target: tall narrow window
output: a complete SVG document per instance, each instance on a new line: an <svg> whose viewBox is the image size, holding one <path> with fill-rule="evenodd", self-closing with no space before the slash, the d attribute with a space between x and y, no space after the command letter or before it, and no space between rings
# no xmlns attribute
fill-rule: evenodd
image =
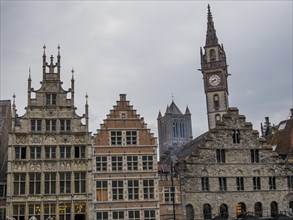
<svg viewBox="0 0 293 220"><path fill-rule="evenodd" d="M122 132L120 131L111 131L111 145L122 145Z"/></svg>
<svg viewBox="0 0 293 220"><path fill-rule="evenodd" d="M137 131L126 131L126 144L129 145L137 145Z"/></svg>
<svg viewBox="0 0 293 220"><path fill-rule="evenodd" d="M252 149L250 150L251 156L251 163L259 163L259 150L257 149Z"/></svg>
<svg viewBox="0 0 293 220"><path fill-rule="evenodd" d="M216 94L213 96L213 101L215 110L219 110L220 107L219 96L220 95Z"/></svg>
<svg viewBox="0 0 293 220"><path fill-rule="evenodd" d="M243 177L236 177L236 183L238 192L239 191L243 191L244 189L244 181Z"/></svg>
<svg viewBox="0 0 293 220"><path fill-rule="evenodd" d="M185 125L184 121L181 121L180 124L180 136L181 138L185 137Z"/></svg>
<svg viewBox="0 0 293 220"><path fill-rule="evenodd" d="M51 132L57 131L56 130L56 120L50 120L52 119L48 120L50 119L46 120L46 131Z"/></svg>
<svg viewBox="0 0 293 220"><path fill-rule="evenodd" d="M59 220L70 220L71 218L71 204L69 203L62 203L60 204L59 205Z"/></svg>
<svg viewBox="0 0 293 220"><path fill-rule="evenodd" d="M153 156L142 156L142 160L143 170L152 170L153 168Z"/></svg>
<svg viewBox="0 0 293 220"><path fill-rule="evenodd" d="M123 181L112 181L112 197L113 201L122 200L123 200Z"/></svg>
<svg viewBox="0 0 293 220"><path fill-rule="evenodd" d="M15 159L26 159L26 146L22 146L20 147L15 147Z"/></svg>
<svg viewBox="0 0 293 220"><path fill-rule="evenodd" d="M178 125L177 121L173 121L173 137L176 138L178 137Z"/></svg>
<svg viewBox="0 0 293 220"><path fill-rule="evenodd" d="M261 186L260 177L253 177L253 189L256 190L260 190L261 188Z"/></svg>
<svg viewBox="0 0 293 220"><path fill-rule="evenodd" d="M75 193L85 193L86 191L86 173L84 172L75 172L74 175L74 183Z"/></svg>
<svg viewBox="0 0 293 220"><path fill-rule="evenodd" d="M232 136L233 140L233 143L240 143L240 131L235 129L234 128Z"/></svg>
<svg viewBox="0 0 293 220"><path fill-rule="evenodd" d="M18 205L13 205L13 218L17 220L24 220L25 218L25 204L20 204Z"/></svg>
<svg viewBox="0 0 293 220"><path fill-rule="evenodd" d="M74 155L75 159L81 159L85 158L85 146L75 146L74 149Z"/></svg>
<svg viewBox="0 0 293 220"><path fill-rule="evenodd" d="M216 59L216 54L214 49L210 49L209 53L210 57L210 61L215 61Z"/></svg>
<svg viewBox="0 0 293 220"><path fill-rule="evenodd" d="M68 173L60 173L60 193L71 193L71 173L67 172Z"/></svg>
<svg viewBox="0 0 293 220"><path fill-rule="evenodd" d="M30 219L34 216L35 218L39 220L41 216L41 205L39 204L35 204L33 205L29 205L29 219Z"/></svg>
<svg viewBox="0 0 293 220"><path fill-rule="evenodd" d="M209 191L210 190L209 187L209 177L201 177L201 179L202 191Z"/></svg>
<svg viewBox="0 0 293 220"><path fill-rule="evenodd" d="M143 180L143 185L144 199L154 199L154 180Z"/></svg>
<svg viewBox="0 0 293 220"><path fill-rule="evenodd" d="M155 210L145 210L144 213L144 220L156 220L156 215Z"/></svg>
<svg viewBox="0 0 293 220"><path fill-rule="evenodd" d="M269 189L271 190L275 190L276 188L276 178L274 177L269 177Z"/></svg>
<svg viewBox="0 0 293 220"><path fill-rule="evenodd" d="M60 146L60 158L63 159L70 159L71 157L71 146Z"/></svg>
<svg viewBox="0 0 293 220"><path fill-rule="evenodd" d="M164 202L167 203L172 203L174 200L173 192L172 191L172 187L164 187L164 192L163 190L164 194ZM174 194L175 196L175 191Z"/></svg>
<svg viewBox="0 0 293 220"><path fill-rule="evenodd" d="M256 218L257 217L262 217L263 215L262 207L262 203L258 202L256 204L255 202L254 210Z"/></svg>
<svg viewBox="0 0 293 220"><path fill-rule="evenodd" d="M271 217L274 217L278 215L278 203L274 201L270 203L272 204L270 205L271 209Z"/></svg>
<svg viewBox="0 0 293 220"><path fill-rule="evenodd" d="M221 121L221 117L220 114L216 114L215 117L215 121L218 122L216 121Z"/></svg>
<svg viewBox="0 0 293 220"><path fill-rule="evenodd" d="M31 131L33 132L37 132L41 131L42 120L40 119L32 119L31 122Z"/></svg>
<svg viewBox="0 0 293 220"><path fill-rule="evenodd" d="M192 205L191 204L187 204L189 205L186 205L186 220L194 220L194 209Z"/></svg>
<svg viewBox="0 0 293 220"><path fill-rule="evenodd" d="M40 194L41 190L41 174L39 173L30 173L29 176L29 193L33 195L36 194Z"/></svg>
<svg viewBox="0 0 293 220"><path fill-rule="evenodd" d="M127 167L128 171L137 171L138 169L138 156L127 156Z"/></svg>
<svg viewBox="0 0 293 220"><path fill-rule="evenodd" d="M60 131L70 131L71 129L71 120L69 119L61 119L60 122Z"/></svg>
<svg viewBox="0 0 293 220"><path fill-rule="evenodd" d="M227 178L225 177L220 177L218 178L219 184L219 190L222 191L227 191Z"/></svg>
<svg viewBox="0 0 293 220"><path fill-rule="evenodd" d="M56 105L57 95L55 94L46 94L46 105Z"/></svg>
<svg viewBox="0 0 293 220"><path fill-rule="evenodd" d="M52 204L48 203L50 204L44 204L44 219L48 219L50 216L52 219L56 219L56 204Z"/></svg>
<svg viewBox="0 0 293 220"><path fill-rule="evenodd" d="M131 200L138 200L139 198L139 184L138 180L128 180L128 199Z"/></svg>
<svg viewBox="0 0 293 220"><path fill-rule="evenodd" d="M212 213L210 204L204 204L203 209L204 220L205 219L212 219Z"/></svg>
<svg viewBox="0 0 293 220"><path fill-rule="evenodd" d="M96 184L96 200L99 201L108 201L108 192L107 181L97 181Z"/></svg>
<svg viewBox="0 0 293 220"><path fill-rule="evenodd" d="M219 163L225 163L226 162L225 159L225 149L217 149L216 152L216 156L218 164Z"/></svg>
<svg viewBox="0 0 293 220"><path fill-rule="evenodd" d="M45 186L44 190L45 194L55 194L56 192L56 173L45 173Z"/></svg>
<svg viewBox="0 0 293 220"><path fill-rule="evenodd" d="M45 149L45 158L48 159L56 159L56 146L46 146Z"/></svg>
<svg viewBox="0 0 293 220"><path fill-rule="evenodd" d="M122 156L113 156L111 157L112 161L112 171L122 171L123 169L123 160Z"/></svg>
<svg viewBox="0 0 293 220"><path fill-rule="evenodd" d="M30 159L41 159L41 146L30 146Z"/></svg>
<svg viewBox="0 0 293 220"><path fill-rule="evenodd" d="M288 189L293 189L293 176L287 176L287 183Z"/></svg>
<svg viewBox="0 0 293 220"><path fill-rule="evenodd" d="M99 172L107 171L107 157L105 156L99 156L97 157L96 158L96 171Z"/></svg>
<svg viewBox="0 0 293 220"><path fill-rule="evenodd" d="M13 182L14 188L14 195L21 195L25 194L25 187L26 179L25 181L26 174L24 173L15 173L14 176L14 184Z"/></svg>

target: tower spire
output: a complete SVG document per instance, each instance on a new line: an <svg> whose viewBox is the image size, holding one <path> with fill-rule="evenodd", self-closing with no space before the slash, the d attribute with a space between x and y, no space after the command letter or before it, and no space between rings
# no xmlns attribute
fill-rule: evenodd
<svg viewBox="0 0 293 220"><path fill-rule="evenodd" d="M208 8L207 25L206 42L205 46L213 46L218 45L218 39L216 35L216 31L214 27L214 24L212 14L210 9L210 5L208 3Z"/></svg>

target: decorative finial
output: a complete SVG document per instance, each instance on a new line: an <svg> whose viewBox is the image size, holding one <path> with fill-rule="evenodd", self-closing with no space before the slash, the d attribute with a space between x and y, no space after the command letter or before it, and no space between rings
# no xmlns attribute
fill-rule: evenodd
<svg viewBox="0 0 293 220"><path fill-rule="evenodd" d="M86 104L88 104L88 94L86 92L86 97L85 95L86 100Z"/></svg>
<svg viewBox="0 0 293 220"><path fill-rule="evenodd" d="M13 107L15 107L15 100L16 96L14 92L13 97Z"/></svg>
<svg viewBox="0 0 293 220"><path fill-rule="evenodd" d="M31 67L29 67L29 78L31 78Z"/></svg>
<svg viewBox="0 0 293 220"><path fill-rule="evenodd" d="M45 50L46 48L45 43L43 47L44 51L44 55L45 54Z"/></svg>
<svg viewBox="0 0 293 220"><path fill-rule="evenodd" d="M57 46L58 51L58 55L60 55L60 45L58 43L58 48Z"/></svg>
<svg viewBox="0 0 293 220"><path fill-rule="evenodd" d="M174 100L174 94L172 92L171 96L172 98L172 103Z"/></svg>
<svg viewBox="0 0 293 220"><path fill-rule="evenodd" d="M51 62L51 65L53 65L53 60L54 58L52 54L50 58Z"/></svg>

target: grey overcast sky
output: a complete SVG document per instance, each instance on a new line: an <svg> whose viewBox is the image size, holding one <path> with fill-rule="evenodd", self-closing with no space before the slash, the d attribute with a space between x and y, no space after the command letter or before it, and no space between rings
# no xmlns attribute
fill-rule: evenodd
<svg viewBox="0 0 293 220"><path fill-rule="evenodd" d="M231 75L228 79L229 87L229 107L238 107L241 114L245 114L247 121L253 122L254 128L258 130L265 116L269 116L274 124L289 117L289 109L293 107L292 38L292 1L140 1L1 1L1 88L0 99L12 99L13 93L16 93L16 106L20 116L24 114L27 101L27 80L31 66L32 88L39 89L41 80L43 45L46 44L46 53L48 58L51 54L56 57L58 43L61 48L61 77L64 89L70 88L71 68L75 70L75 100L78 115L84 114L85 94L89 95L90 117L90 129L94 134L122 92L127 94L127 98L145 121L157 137L157 116L160 109L164 115L167 105L171 103L173 93L175 102L183 113L187 105L192 113L193 131L194 138L207 130L207 122L205 96L203 88L202 74L198 70L200 66L199 50L205 43L207 16L207 4L210 4L218 39L224 46Z"/></svg>

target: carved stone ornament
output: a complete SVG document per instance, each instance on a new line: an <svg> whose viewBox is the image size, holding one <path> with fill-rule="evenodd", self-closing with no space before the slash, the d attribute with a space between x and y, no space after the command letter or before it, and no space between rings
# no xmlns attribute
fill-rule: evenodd
<svg viewBox="0 0 293 220"><path fill-rule="evenodd" d="M22 135L23 136L16 136L16 143L19 144L25 144L26 142L26 136Z"/></svg>
<svg viewBox="0 0 293 220"><path fill-rule="evenodd" d="M30 170L33 171L41 171L41 164L38 162L31 162L30 165Z"/></svg>
<svg viewBox="0 0 293 220"><path fill-rule="evenodd" d="M85 143L85 137L80 135L79 136L75 136L75 143Z"/></svg>
<svg viewBox="0 0 293 220"><path fill-rule="evenodd" d="M66 143L70 143L71 141L71 136L69 135L62 135L60 139L62 141L60 142Z"/></svg>
<svg viewBox="0 0 293 220"><path fill-rule="evenodd" d="M61 108L60 111L60 113L59 113L61 117L71 117L72 115L72 110L69 108Z"/></svg>
<svg viewBox="0 0 293 220"><path fill-rule="evenodd" d="M54 135L47 135L45 138L45 144L55 144L56 142L56 136Z"/></svg>
<svg viewBox="0 0 293 220"><path fill-rule="evenodd" d="M41 136L37 135L34 135L30 137L30 143L36 143L34 144L38 143L41 143Z"/></svg>
<svg viewBox="0 0 293 220"><path fill-rule="evenodd" d="M45 166L45 170L56 170L56 164L54 163L46 163Z"/></svg>
<svg viewBox="0 0 293 220"><path fill-rule="evenodd" d="M64 162L60 162L60 166L59 169L62 170L70 170L71 168L71 164L68 160L67 162L63 161Z"/></svg>
<svg viewBox="0 0 293 220"><path fill-rule="evenodd" d="M42 111L40 109L36 108L34 108L31 112L32 117L41 117L42 115Z"/></svg>
<svg viewBox="0 0 293 220"><path fill-rule="evenodd" d="M57 87L55 83L51 83L47 82L46 85L46 89L52 91L55 89L56 91Z"/></svg>
<svg viewBox="0 0 293 220"><path fill-rule="evenodd" d="M14 164L14 171L25 171L26 170L26 166L24 162L17 162L15 163Z"/></svg>
<svg viewBox="0 0 293 220"><path fill-rule="evenodd" d="M57 116L56 115L56 111L54 110L50 109L46 111L46 116L51 117Z"/></svg>

